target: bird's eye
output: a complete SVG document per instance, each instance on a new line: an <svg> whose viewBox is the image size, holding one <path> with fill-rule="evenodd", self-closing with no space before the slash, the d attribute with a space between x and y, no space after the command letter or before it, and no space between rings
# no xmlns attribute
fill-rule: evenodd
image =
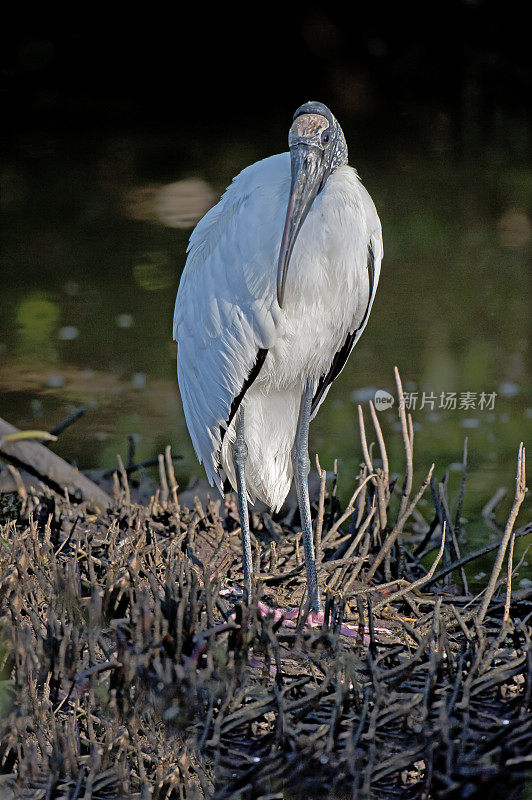
<svg viewBox="0 0 532 800"><path fill-rule="evenodd" d="M322 138L322 142L325 144L328 143L329 139L330 138L328 134L323 134Z"/></svg>

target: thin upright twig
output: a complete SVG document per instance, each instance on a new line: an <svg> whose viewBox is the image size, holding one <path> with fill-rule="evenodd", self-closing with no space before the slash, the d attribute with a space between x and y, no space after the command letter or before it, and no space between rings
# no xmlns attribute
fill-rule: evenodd
<svg viewBox="0 0 532 800"><path fill-rule="evenodd" d="M477 612L476 619L479 625L482 623L496 588L497 581L499 576L506 551L520 507L525 497L527 491L525 470L526 462L524 445L521 441L518 452L516 476L516 486L514 500L499 549L494 564L488 585L485 590L482 602Z"/></svg>
<svg viewBox="0 0 532 800"><path fill-rule="evenodd" d="M322 545L329 541L339 528L348 518L353 513L356 500L359 495L367 483L375 476L372 472L362 482L352 496L344 512L329 530L323 538Z"/></svg>
<svg viewBox="0 0 532 800"><path fill-rule="evenodd" d="M389 467L388 458L382 431L373 402L370 401L370 410L379 446L383 468L383 472L386 484L388 487Z"/></svg>
<svg viewBox="0 0 532 800"><path fill-rule="evenodd" d="M369 472L373 474L374 470L373 464L369 452L365 430L365 426L363 413L361 405L359 403L358 410L359 426L362 450L364 460Z"/></svg>
<svg viewBox="0 0 532 800"><path fill-rule="evenodd" d="M434 464L432 464L428 474L418 492L412 501L399 518L396 525L393 530L386 539L381 549L375 558L371 567L366 576L366 581L370 581L374 576L376 571L392 547L397 538L401 533L406 522L411 514L413 509L418 503L430 482L434 468Z"/></svg>
<svg viewBox="0 0 532 800"><path fill-rule="evenodd" d="M467 468L468 444L468 437L465 436L462 463L462 473L460 489L456 511L454 525L454 529L457 536L460 528L460 524L466 482Z"/></svg>
<svg viewBox="0 0 532 800"><path fill-rule="evenodd" d="M127 473L122 460L120 454L117 454L117 458L123 491L124 491L125 504L129 506L131 501L130 496L130 491Z"/></svg>
<svg viewBox="0 0 532 800"><path fill-rule="evenodd" d="M175 474L171 452L171 446L167 445L165 449L165 457L166 469L172 497L173 505L178 506L177 494L178 486L176 479Z"/></svg>
<svg viewBox="0 0 532 800"><path fill-rule="evenodd" d="M510 539L508 555L507 574L507 582L505 604L503 618L503 625L508 621L510 612L513 564L513 555L515 539L515 534L513 530Z"/></svg>
<svg viewBox="0 0 532 800"><path fill-rule="evenodd" d="M161 488L161 501L164 507L168 500L169 495L169 491L166 473L165 464L165 459L163 455L159 453L158 458L159 473Z"/></svg>
<svg viewBox="0 0 532 800"><path fill-rule="evenodd" d="M403 515L409 500L412 487L413 475L413 429L411 425L411 431L409 434L408 424L406 416L404 395L399 371L396 365L394 371L397 390L399 420L400 420L406 459L406 469L399 514L399 518Z"/></svg>

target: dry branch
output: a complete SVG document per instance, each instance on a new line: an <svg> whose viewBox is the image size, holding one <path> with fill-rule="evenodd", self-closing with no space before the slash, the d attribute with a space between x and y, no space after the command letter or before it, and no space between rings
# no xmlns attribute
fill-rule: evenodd
<svg viewBox="0 0 532 800"><path fill-rule="evenodd" d="M108 508L111 504L111 498L102 489L72 466L38 442L26 440L7 442L4 437L14 434L19 433L18 429L0 418L0 457L33 475L55 491L62 493L66 489L71 497L79 497L83 500L91 500L103 509Z"/></svg>

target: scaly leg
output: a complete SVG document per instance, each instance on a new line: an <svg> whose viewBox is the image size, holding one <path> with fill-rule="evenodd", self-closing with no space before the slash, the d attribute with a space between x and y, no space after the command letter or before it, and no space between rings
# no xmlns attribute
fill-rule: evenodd
<svg viewBox="0 0 532 800"><path fill-rule="evenodd" d="M295 483L301 519L305 557L308 593L314 611L322 611L322 606L317 578L308 487L308 475L310 471L310 462L308 452L308 439L311 408L313 393L313 386L309 380L302 396L297 428L292 456Z"/></svg>
<svg viewBox="0 0 532 800"><path fill-rule="evenodd" d="M236 432L236 437L233 449L233 458L235 469L237 485L238 508L241 526L241 536L243 552L244 594L247 600L251 599L252 581L252 556L251 551L247 497L245 478L245 465L248 453L247 447L244 437L244 409L242 405L237 414L235 426Z"/></svg>

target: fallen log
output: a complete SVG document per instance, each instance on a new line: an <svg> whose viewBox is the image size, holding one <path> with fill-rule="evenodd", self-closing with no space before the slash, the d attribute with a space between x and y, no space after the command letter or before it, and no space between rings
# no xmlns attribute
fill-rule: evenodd
<svg viewBox="0 0 532 800"><path fill-rule="evenodd" d="M0 418L0 458L27 472L36 477L55 491L63 495L66 489L73 499L86 500L91 500L102 509L108 508L112 503L110 496L92 481L63 459L52 452L45 446L34 440L24 439L11 441L5 438L20 432L17 428Z"/></svg>

